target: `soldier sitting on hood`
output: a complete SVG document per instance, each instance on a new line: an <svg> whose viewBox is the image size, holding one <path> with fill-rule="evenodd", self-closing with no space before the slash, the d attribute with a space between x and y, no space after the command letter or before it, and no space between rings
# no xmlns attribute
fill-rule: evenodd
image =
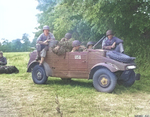
<svg viewBox="0 0 150 117"><path fill-rule="evenodd" d="M40 64L38 65L42 65L46 56L46 53L49 47L48 46L50 41L55 40L55 37L54 36L50 31L49 25L48 27L47 25L43 27L43 33L38 37L36 47L37 51L37 55L36 59L37 61L41 58Z"/></svg>
<svg viewBox="0 0 150 117"><path fill-rule="evenodd" d="M0 65L6 65L7 64L7 60L4 56L3 58L3 53L4 52L0 51Z"/></svg>
<svg viewBox="0 0 150 117"><path fill-rule="evenodd" d="M103 41L102 44L102 48L108 50L112 50L122 53L124 52L123 43L122 45L123 42L124 41L114 36L114 34L112 30L108 30L106 33L106 37L107 36Z"/></svg>

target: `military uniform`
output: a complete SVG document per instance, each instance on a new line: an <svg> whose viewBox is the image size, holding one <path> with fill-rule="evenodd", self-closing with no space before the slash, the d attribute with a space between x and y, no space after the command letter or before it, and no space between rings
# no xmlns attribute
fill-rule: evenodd
<svg viewBox="0 0 150 117"><path fill-rule="evenodd" d="M7 63L7 59L4 57L0 57L0 65L6 65Z"/></svg>
<svg viewBox="0 0 150 117"><path fill-rule="evenodd" d="M72 48L72 43L74 39L72 38L68 40L69 39L63 38L62 37L61 41L59 41L58 45L52 49L55 54L60 55L65 54L67 52L71 52Z"/></svg>
<svg viewBox="0 0 150 117"><path fill-rule="evenodd" d="M55 40L55 38L53 34L51 33L50 32L48 36L43 35L45 34L43 33L38 37L36 46L37 50L38 58L39 56L44 57L46 56L46 51L48 50L48 46L46 45L40 44L37 42L42 41L43 42L47 40L47 39L51 40ZM41 51L41 55L40 54Z"/></svg>

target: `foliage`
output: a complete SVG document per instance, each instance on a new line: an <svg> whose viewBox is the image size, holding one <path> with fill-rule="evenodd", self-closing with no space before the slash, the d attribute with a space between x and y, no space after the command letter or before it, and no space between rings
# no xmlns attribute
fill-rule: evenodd
<svg viewBox="0 0 150 117"><path fill-rule="evenodd" d="M45 24L49 25L56 38L56 39L60 40L67 32L71 32L73 34L73 38L86 42L90 40L93 41L98 41L105 33L108 29L112 29L115 33L116 36L124 40L125 52L131 56L135 56L139 59L137 61L140 66L143 61L147 63L150 58L149 50L150 50L149 46L150 40L150 0L63 0L59 1L49 0L38 0L39 4L37 8L42 12L36 16L38 16L38 21L40 25L37 29L41 29ZM36 36L40 35L37 31Z"/></svg>

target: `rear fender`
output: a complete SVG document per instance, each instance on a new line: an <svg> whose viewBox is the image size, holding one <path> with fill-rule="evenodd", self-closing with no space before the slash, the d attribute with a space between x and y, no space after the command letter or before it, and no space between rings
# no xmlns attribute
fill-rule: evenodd
<svg viewBox="0 0 150 117"><path fill-rule="evenodd" d="M97 69L105 68L112 72L114 72L118 71L118 70L117 66L113 65L113 64L99 63L95 65L94 65L91 70L90 72L89 79L93 79L93 74L94 76L95 71L99 70Z"/></svg>

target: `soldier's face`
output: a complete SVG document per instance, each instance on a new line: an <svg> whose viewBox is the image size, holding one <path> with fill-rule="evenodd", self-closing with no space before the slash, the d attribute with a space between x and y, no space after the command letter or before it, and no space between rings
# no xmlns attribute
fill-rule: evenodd
<svg viewBox="0 0 150 117"><path fill-rule="evenodd" d="M108 35L108 39L112 39L113 35Z"/></svg>
<svg viewBox="0 0 150 117"><path fill-rule="evenodd" d="M44 34L47 35L49 34L49 30L44 30Z"/></svg>
<svg viewBox="0 0 150 117"><path fill-rule="evenodd" d="M92 49L93 45L89 45L88 49Z"/></svg>
<svg viewBox="0 0 150 117"><path fill-rule="evenodd" d="M76 48L75 46L76 50L79 50L80 46L76 46Z"/></svg>

